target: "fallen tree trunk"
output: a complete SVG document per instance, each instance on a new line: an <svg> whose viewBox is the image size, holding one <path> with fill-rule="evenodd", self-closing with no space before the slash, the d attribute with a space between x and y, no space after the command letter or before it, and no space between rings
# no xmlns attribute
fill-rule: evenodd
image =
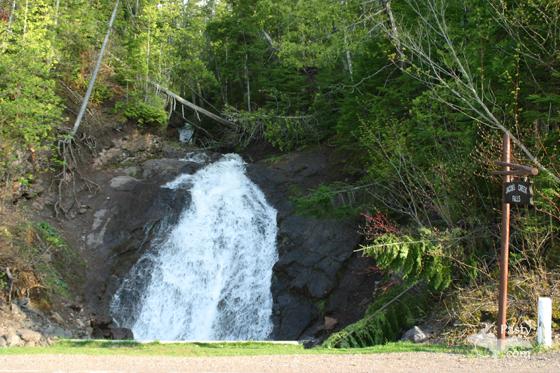
<svg viewBox="0 0 560 373"><path fill-rule="evenodd" d="M175 93L153 81L148 82L153 85L158 91L161 91L167 95L180 103L196 112L201 114L222 124L230 126L234 126L236 124L232 122L219 116L183 98Z"/></svg>

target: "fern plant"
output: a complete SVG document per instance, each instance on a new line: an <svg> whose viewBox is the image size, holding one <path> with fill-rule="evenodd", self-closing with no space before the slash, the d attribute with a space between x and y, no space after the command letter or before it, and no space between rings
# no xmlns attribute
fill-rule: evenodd
<svg viewBox="0 0 560 373"><path fill-rule="evenodd" d="M408 235L400 235L389 233L377 237L371 244L363 248L365 254L376 259L377 265L384 270L399 273L404 280L411 282L425 281L433 290L440 291L446 289L452 283L453 263L453 254L457 251L462 231L457 229L440 232L423 228L419 230L419 236L415 237Z"/></svg>
<svg viewBox="0 0 560 373"><path fill-rule="evenodd" d="M356 348L382 344L397 340L404 330L412 326L427 313L430 298L430 294L425 287L409 286L404 283L394 286L374 301L368 308L363 318L355 323L332 335L323 343L323 347L334 348Z"/></svg>

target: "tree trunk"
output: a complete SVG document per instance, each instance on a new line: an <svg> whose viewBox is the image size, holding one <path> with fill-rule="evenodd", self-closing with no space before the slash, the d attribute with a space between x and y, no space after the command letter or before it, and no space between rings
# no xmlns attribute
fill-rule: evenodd
<svg viewBox="0 0 560 373"><path fill-rule="evenodd" d="M23 34L26 34L27 30L28 11L29 9L29 0L26 0L25 5L24 19Z"/></svg>
<svg viewBox="0 0 560 373"><path fill-rule="evenodd" d="M147 82L152 85L159 91L161 91L178 102L199 113L222 124L229 125L235 125L235 124L213 113L212 113L205 109L187 100L155 82L149 81Z"/></svg>
<svg viewBox="0 0 560 373"><path fill-rule="evenodd" d="M71 137L75 136L78 130L86 110L91 94L92 94L96 79L101 66L102 61L109 39L116 16L119 5L119 0L116 0L114 8L109 22L108 29L101 47L94 70L90 79L86 93L79 112L77 117L73 128L71 132Z"/></svg>
<svg viewBox="0 0 560 373"><path fill-rule="evenodd" d="M348 42L348 32L346 27L344 27L344 43L345 53L346 63L349 74L350 80L353 81L353 66L352 57ZM343 4L346 8L347 4L347 1L343 0Z"/></svg>
<svg viewBox="0 0 560 373"><path fill-rule="evenodd" d="M60 0L56 0L55 9L55 27L58 27L59 25L59 16Z"/></svg>
<svg viewBox="0 0 560 373"><path fill-rule="evenodd" d="M17 3L16 0L13 0L10 14L8 21L8 24L7 29L8 33L11 33L11 29L13 21Z"/></svg>
<svg viewBox="0 0 560 373"><path fill-rule="evenodd" d="M346 62L350 78L351 81L353 81L353 66L351 52L350 52L348 44L346 31L345 30L344 38L344 42L346 51L345 52L346 58Z"/></svg>
<svg viewBox="0 0 560 373"><path fill-rule="evenodd" d="M250 113L251 111L251 92L249 76L248 63L248 55L247 53L245 54L244 69L246 84L247 105L247 109Z"/></svg>
<svg viewBox="0 0 560 373"><path fill-rule="evenodd" d="M391 0L379 0L387 17L390 26L389 29L388 35L391 41L395 48L398 55L398 59L401 64L405 61L405 57L404 53L402 49L399 35L398 30L391 6Z"/></svg>
<svg viewBox="0 0 560 373"><path fill-rule="evenodd" d="M151 47L150 43L151 31L150 26L148 26L147 43L146 64L145 80L146 84L145 89L145 100L147 100L147 92L148 90L147 83L149 79L150 65L150 59Z"/></svg>

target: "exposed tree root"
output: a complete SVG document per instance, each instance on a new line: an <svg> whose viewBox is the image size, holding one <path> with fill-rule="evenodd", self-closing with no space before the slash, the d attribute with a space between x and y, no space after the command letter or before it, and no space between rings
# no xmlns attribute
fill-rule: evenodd
<svg viewBox="0 0 560 373"><path fill-rule="evenodd" d="M74 208L79 208L80 204L77 194L77 181L82 183L90 193L96 193L101 189L99 185L84 176L80 170L80 160L82 149L87 149L90 153L94 154L96 146L95 139L83 133L79 138L75 137L70 137L60 140L57 147L59 158L61 162L62 168L61 172L56 176L57 190L57 199L54 205L55 216L58 218L62 216L67 217L70 211ZM65 206L65 201L68 191L71 196L72 201L69 205Z"/></svg>

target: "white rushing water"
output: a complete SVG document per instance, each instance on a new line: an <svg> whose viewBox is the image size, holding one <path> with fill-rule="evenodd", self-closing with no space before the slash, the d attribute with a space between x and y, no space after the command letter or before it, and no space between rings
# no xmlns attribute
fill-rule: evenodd
<svg viewBox="0 0 560 373"><path fill-rule="evenodd" d="M182 175L164 187L172 189L185 188L191 189L192 201L181 215L177 224L170 230L169 235L141 258L124 281L114 297L111 308L114 317L119 325L130 328L137 340L263 340L268 338L272 330L272 303L271 284L272 268L277 260L276 241L276 210L268 204L262 192L245 174L245 166L240 156L229 154L191 175Z"/></svg>

